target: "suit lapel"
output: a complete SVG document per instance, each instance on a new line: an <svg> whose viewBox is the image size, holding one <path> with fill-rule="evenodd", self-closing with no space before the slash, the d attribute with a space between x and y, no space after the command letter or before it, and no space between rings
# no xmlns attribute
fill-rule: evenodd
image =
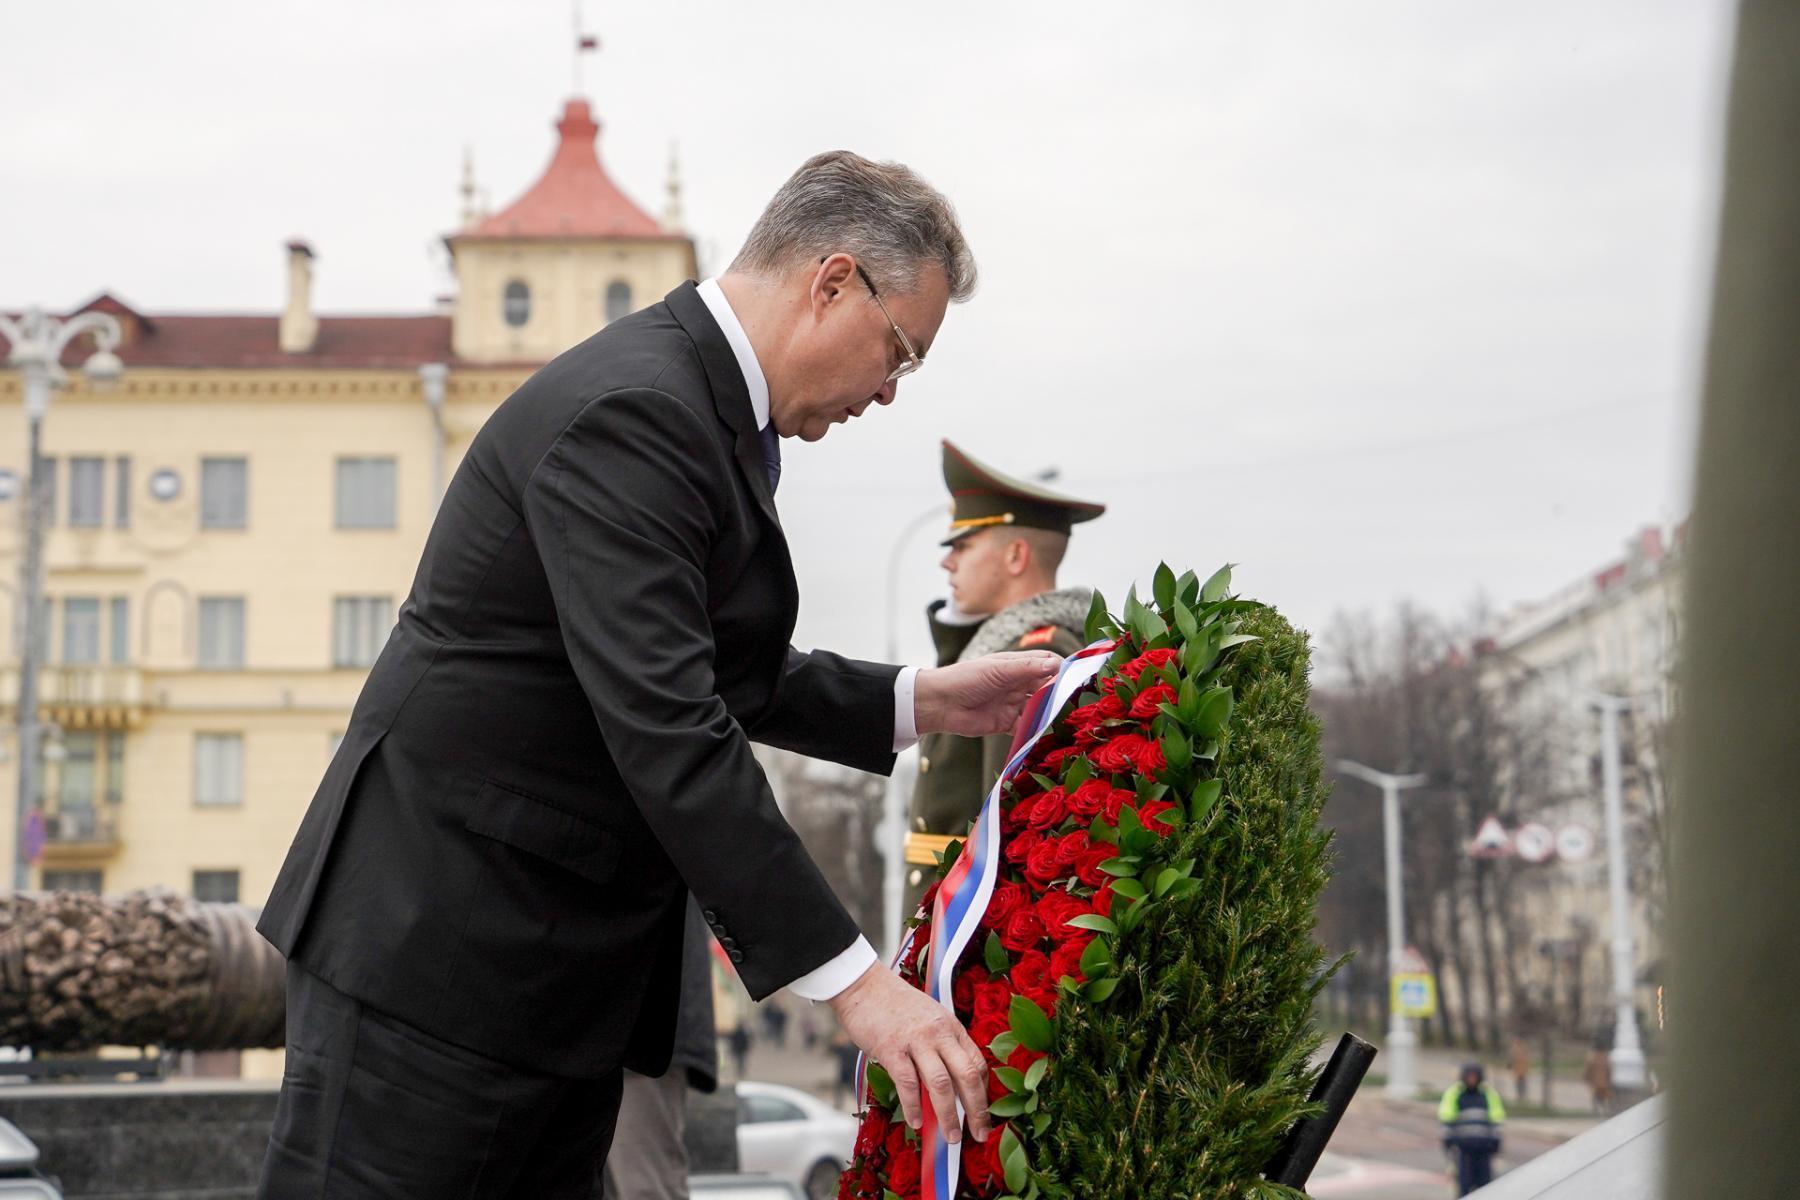
<svg viewBox="0 0 1800 1200"><path fill-rule="evenodd" d="M734 434L735 458L747 485L762 511L779 530L780 523L770 487L760 439L743 373L726 338L690 280L665 297L671 311L695 343L711 388L716 409Z"/></svg>

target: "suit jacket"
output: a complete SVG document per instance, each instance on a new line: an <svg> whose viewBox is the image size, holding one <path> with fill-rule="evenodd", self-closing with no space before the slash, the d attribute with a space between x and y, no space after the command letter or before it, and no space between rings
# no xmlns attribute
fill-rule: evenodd
<svg viewBox="0 0 1800 1200"><path fill-rule="evenodd" d="M437 1036L525 1069L594 1076L624 1065L651 1075L667 1068L677 1008L687 891L692 890L752 996L760 999L847 948L858 932L776 806L747 738L880 774L892 771L894 668L790 649L798 596L744 380L728 343L690 283L549 362L499 407L473 441L443 498L410 592L281 869L258 929L294 962L359 1000Z"/></svg>

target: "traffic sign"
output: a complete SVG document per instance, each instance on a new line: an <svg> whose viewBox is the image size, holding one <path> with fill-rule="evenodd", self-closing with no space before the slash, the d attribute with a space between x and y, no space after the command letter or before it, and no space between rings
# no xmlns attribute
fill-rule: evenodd
<svg viewBox="0 0 1800 1200"><path fill-rule="evenodd" d="M1403 1017L1428 1018L1436 1014L1436 989L1434 977L1430 973L1398 972L1391 977L1391 1004L1396 1014Z"/></svg>
<svg viewBox="0 0 1800 1200"><path fill-rule="evenodd" d="M1483 822L1468 847L1470 857L1485 858L1501 858L1510 856L1513 852L1512 841L1504 827L1496 816L1490 814Z"/></svg>
<svg viewBox="0 0 1800 1200"><path fill-rule="evenodd" d="M1513 847L1519 858L1527 863L1538 864L1548 861L1556 852L1556 836L1548 826L1537 822L1529 822L1519 827L1513 836Z"/></svg>
<svg viewBox="0 0 1800 1200"><path fill-rule="evenodd" d="M1563 861L1569 863L1586 862L1594 853L1597 839L1593 830L1586 825L1571 822L1563 825L1555 832L1555 848L1557 856Z"/></svg>

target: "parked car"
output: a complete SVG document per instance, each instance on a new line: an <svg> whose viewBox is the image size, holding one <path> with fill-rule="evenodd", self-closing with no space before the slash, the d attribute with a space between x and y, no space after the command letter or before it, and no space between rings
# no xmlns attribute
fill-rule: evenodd
<svg viewBox="0 0 1800 1200"><path fill-rule="evenodd" d="M691 1195L709 1200L807 1200L795 1185L787 1181L773 1179L767 1176L733 1175L695 1175L689 1179L689 1190Z"/></svg>
<svg viewBox="0 0 1800 1200"><path fill-rule="evenodd" d="M808 1200L835 1200L840 1173L850 1160L858 1127L853 1117L801 1090L773 1084L741 1082L736 1085L738 1116L737 1135L740 1169L747 1174L760 1174L795 1184Z"/></svg>

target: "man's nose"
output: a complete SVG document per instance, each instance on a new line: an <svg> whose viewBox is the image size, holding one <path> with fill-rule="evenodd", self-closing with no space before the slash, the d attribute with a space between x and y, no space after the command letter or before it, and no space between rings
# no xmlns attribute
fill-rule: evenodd
<svg viewBox="0 0 1800 1200"><path fill-rule="evenodd" d="M897 396L898 380L891 380L884 383L883 387L876 393L875 398L876 402L884 406L891 404Z"/></svg>

